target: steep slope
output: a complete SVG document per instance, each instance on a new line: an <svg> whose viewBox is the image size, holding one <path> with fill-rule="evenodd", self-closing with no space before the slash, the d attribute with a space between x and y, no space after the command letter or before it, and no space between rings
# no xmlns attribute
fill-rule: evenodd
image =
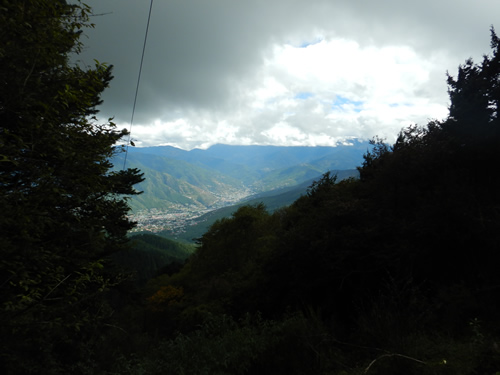
<svg viewBox="0 0 500 375"><path fill-rule="evenodd" d="M135 187L144 193L130 199L130 206L135 213L141 210L154 209L162 210L173 209L204 209L218 204L223 205L227 202L234 202L249 194L248 191L240 181L213 170L202 168L181 160L176 160L152 154L130 152L127 158L127 166L138 168L144 173L146 180ZM116 158L115 165L121 165L123 161L123 154Z"/></svg>
<svg viewBox="0 0 500 375"><path fill-rule="evenodd" d="M188 208L205 208L216 203L218 199L212 192L205 190L180 179L174 177L167 173L163 173L149 168L142 167L141 169L145 174L146 180L137 186L137 189L143 191L141 195L134 197L129 201L133 212L155 208L160 210L169 209L177 209L181 207Z"/></svg>
<svg viewBox="0 0 500 375"><path fill-rule="evenodd" d="M228 177L240 181L245 184L250 184L256 179L260 178L260 174L254 167L252 163L241 163L237 160L233 158L233 153L222 154L218 153L213 153L208 150L195 149L190 151L181 150L171 146L157 146L155 147L134 148L130 150L130 154L134 155L143 154L155 155L165 157L172 160L187 162L192 166L194 166L212 171L216 171ZM235 146L238 147L245 147L243 146Z"/></svg>
<svg viewBox="0 0 500 375"><path fill-rule="evenodd" d="M134 214L139 211L155 209L161 211L201 211L230 205L235 203L249 195L296 185L315 178L330 170L344 170L353 169L360 164L363 154L371 147L365 142L353 141L351 145L340 145L336 147L296 147L215 145L206 150L196 149L187 151L168 146L137 148L129 148L127 158L127 166L139 168L145 175L146 180L136 187L145 193L129 200ZM123 155L116 157L116 165L123 165Z"/></svg>
<svg viewBox="0 0 500 375"><path fill-rule="evenodd" d="M312 183L320 179L322 175L316 175L315 177L294 186L289 186L268 191L250 196L243 200L238 204L220 208L207 213L198 218L195 225L186 227L184 233L178 233L174 235L168 231L159 232L158 235L168 238L190 242L201 237L216 220L229 217L241 207L245 205L257 205L262 203L270 213L279 209L290 205L307 192ZM333 175L337 175L337 182L352 177L357 179L360 173L356 170L343 170L341 171L331 171Z"/></svg>
<svg viewBox="0 0 500 375"><path fill-rule="evenodd" d="M362 156L369 146L367 142L353 141L351 145L339 145L335 147L323 146L310 147L304 146L245 146L225 145L217 144L205 150L194 149L189 153L200 155L231 161L232 163L249 166L255 170L262 171L266 171L285 168L304 163L309 163L327 157L334 158L340 161L337 169L351 169L356 167L362 159Z"/></svg>
<svg viewBox="0 0 500 375"><path fill-rule="evenodd" d="M312 179L324 173L326 171L308 164L301 164L288 167L269 171L259 180L252 184L253 190L261 192L282 188L282 187L293 186Z"/></svg>
<svg viewBox="0 0 500 375"><path fill-rule="evenodd" d="M356 168L361 162L362 156L371 146L366 142L354 140L348 145L339 145L335 147L321 146L314 147L298 146L249 146L216 144L207 149L195 149L187 151L170 146L165 146L134 148L130 150L131 154L143 153L161 156L171 159L186 161L193 165L218 171L227 176L231 176L247 183L263 177L266 172L290 167L302 164L309 164L321 168L323 172L333 169L339 170Z"/></svg>
<svg viewBox="0 0 500 375"><path fill-rule="evenodd" d="M194 250L194 246L179 243L166 238L150 234L139 234L131 237L131 248L120 252L113 255L113 261L128 271L134 274L134 278L140 285L155 276L164 268L170 264L175 263L181 264Z"/></svg>

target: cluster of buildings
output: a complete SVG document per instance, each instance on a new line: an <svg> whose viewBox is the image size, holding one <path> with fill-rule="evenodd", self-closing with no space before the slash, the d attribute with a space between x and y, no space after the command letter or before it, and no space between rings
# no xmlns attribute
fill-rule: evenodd
<svg viewBox="0 0 500 375"><path fill-rule="evenodd" d="M137 223L136 227L130 232L146 232L144 231L155 233L163 231L168 231L177 234L183 232L187 226L196 224L199 217L213 210L214 209L203 209L191 207L183 207L182 210L178 208L169 209L164 211L156 209L144 210L130 215L129 218Z"/></svg>

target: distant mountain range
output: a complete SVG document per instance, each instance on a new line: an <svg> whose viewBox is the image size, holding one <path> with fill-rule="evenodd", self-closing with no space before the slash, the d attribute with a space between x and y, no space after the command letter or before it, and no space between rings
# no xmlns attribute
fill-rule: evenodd
<svg viewBox="0 0 500 375"><path fill-rule="evenodd" d="M161 210L208 209L222 207L237 203L246 197L278 189L292 187L319 177L327 171L353 170L361 164L363 155L370 147L368 142L353 141L351 145L340 145L336 147L303 147L215 145L205 150L195 149L188 151L169 146L147 147L129 147L127 157L127 167L138 167L145 175L146 180L135 188L145 192L129 201L133 211L156 209ZM123 165L124 154L119 154L114 161L117 167Z"/></svg>

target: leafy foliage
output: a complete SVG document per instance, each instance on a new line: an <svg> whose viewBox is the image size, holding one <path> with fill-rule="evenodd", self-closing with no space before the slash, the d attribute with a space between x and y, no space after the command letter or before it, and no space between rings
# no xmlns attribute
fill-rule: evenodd
<svg viewBox="0 0 500 375"><path fill-rule="evenodd" d="M324 361L325 357L334 353L327 351L322 343L323 335L316 336L321 329L311 324L300 314L289 315L280 320L265 320L259 315L246 314L238 320L226 315L208 315L198 329L188 334L179 334L174 338L162 341L159 345L142 357L120 362L118 368L121 373L138 374L142 373L153 374L175 373L182 374L273 374L279 373L296 374L316 374L331 369Z"/></svg>
<svg viewBox="0 0 500 375"><path fill-rule="evenodd" d="M52 373L66 372L88 353L84 353L85 345L97 331L99 320L109 314L102 298L103 292L118 282L119 276L107 272L105 257L123 248L127 231L134 226L126 217L128 206L122 195L135 195L133 185L143 180L137 169L111 171L110 159L118 150L113 146L127 131L117 131L112 121L101 125L94 117L101 102L100 95L112 79L111 67L97 63L92 67L81 68L70 63L70 56L81 51L82 45L79 39L83 28L88 26L89 7L83 4L44 0L42 1L2 2L0 16L0 125L0 172L1 247L0 276L1 352L4 373L39 373L49 368Z"/></svg>
<svg viewBox="0 0 500 375"><path fill-rule="evenodd" d="M128 207L123 195L137 194L132 185L143 180L138 170L113 170L110 160L117 150L113 146L127 132L117 131L112 123L100 124L92 117L111 76L111 68L99 64L83 69L69 64L68 55L80 50L79 31L88 21L89 8L79 3L73 6L63 1L25 1L14 4L2 2L1 24L10 26L1 39L0 153L1 265L1 369L4 373L255 374L497 374L500 370L499 274L500 178L496 170L500 140L498 113L500 62L499 39L491 29L492 52L478 65L470 60L460 67L457 77L447 76L451 102L449 118L403 129L392 146L375 137L359 169L359 179L342 179L327 173L290 206L269 212L262 203L239 207L230 217L217 220L198 240L197 248L182 267L165 268L140 291L131 283L120 283L121 277L108 259L128 259L146 273L185 254L182 247L149 234L134 237L136 252L121 252L127 242L126 233L133 225L126 217Z"/></svg>
<svg viewBox="0 0 500 375"><path fill-rule="evenodd" d="M402 130L393 146L376 137L359 168L360 178L338 181L329 173L311 185L307 193L288 207L268 213L262 205L241 207L231 218L219 220L200 238L198 250L178 274L156 280L150 285L183 288L184 294L179 303L165 309L163 317L175 322L175 327L198 337L204 330L195 328L211 315L241 318L248 312L261 312L265 321L283 321L289 311L300 311L307 327L321 337L321 344L302 334L299 340L313 350L320 362L309 361L311 373L370 374L494 374L500 370L500 356L497 343L500 333L498 286L500 282L498 270L500 234L499 198L500 178L496 170L500 137L498 122L499 40L492 28L492 54L477 65L470 61L459 67L458 78L448 77L451 104L449 117L442 121L431 121L425 127L411 126ZM226 362L231 369L210 366L221 363L215 353L212 362L204 360L201 368L211 368L216 373L252 373L256 368ZM271 345L268 349L276 356L275 361L266 362L271 370L274 364L293 363L298 347L281 349ZM205 335L204 349L219 347L219 338ZM246 358L261 358L261 352L250 351ZM229 358L239 350L223 347Z"/></svg>
<svg viewBox="0 0 500 375"><path fill-rule="evenodd" d="M186 259L194 250L194 245L183 244L152 234L137 234L130 237L130 247L112 255L112 260L118 265L124 268L124 272L131 272L137 285L146 283L146 281L163 273L171 273L182 266Z"/></svg>

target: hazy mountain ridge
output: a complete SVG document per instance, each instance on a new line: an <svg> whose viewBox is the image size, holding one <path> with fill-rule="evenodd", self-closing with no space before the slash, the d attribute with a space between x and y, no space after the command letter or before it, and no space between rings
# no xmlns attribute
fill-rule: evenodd
<svg viewBox="0 0 500 375"><path fill-rule="evenodd" d="M195 149L188 151L169 146L164 146L137 148L129 148L127 158L127 166L139 168L145 174L146 180L136 188L145 192L129 201L134 212L147 209L180 209L185 208L204 209L220 207L236 203L244 197L276 189L298 185L318 177L329 170L351 170L361 164L362 156L370 146L367 142L354 141L351 146L319 147L247 146L215 145L205 150ZM117 157L122 159L123 155Z"/></svg>
<svg viewBox="0 0 500 375"><path fill-rule="evenodd" d="M145 153L166 157L177 160L183 160L195 165L209 167L227 173L228 167L245 167L245 170L263 172L289 167L299 164L313 164L320 163L326 160L338 164L338 169L353 169L360 163L361 157L370 146L367 142L353 140L350 145L339 145L335 147L327 146L318 146L314 147L304 146L265 146L251 145L245 146L216 144L207 149L195 149L187 151L170 146L164 146L133 148L128 149L130 154Z"/></svg>

